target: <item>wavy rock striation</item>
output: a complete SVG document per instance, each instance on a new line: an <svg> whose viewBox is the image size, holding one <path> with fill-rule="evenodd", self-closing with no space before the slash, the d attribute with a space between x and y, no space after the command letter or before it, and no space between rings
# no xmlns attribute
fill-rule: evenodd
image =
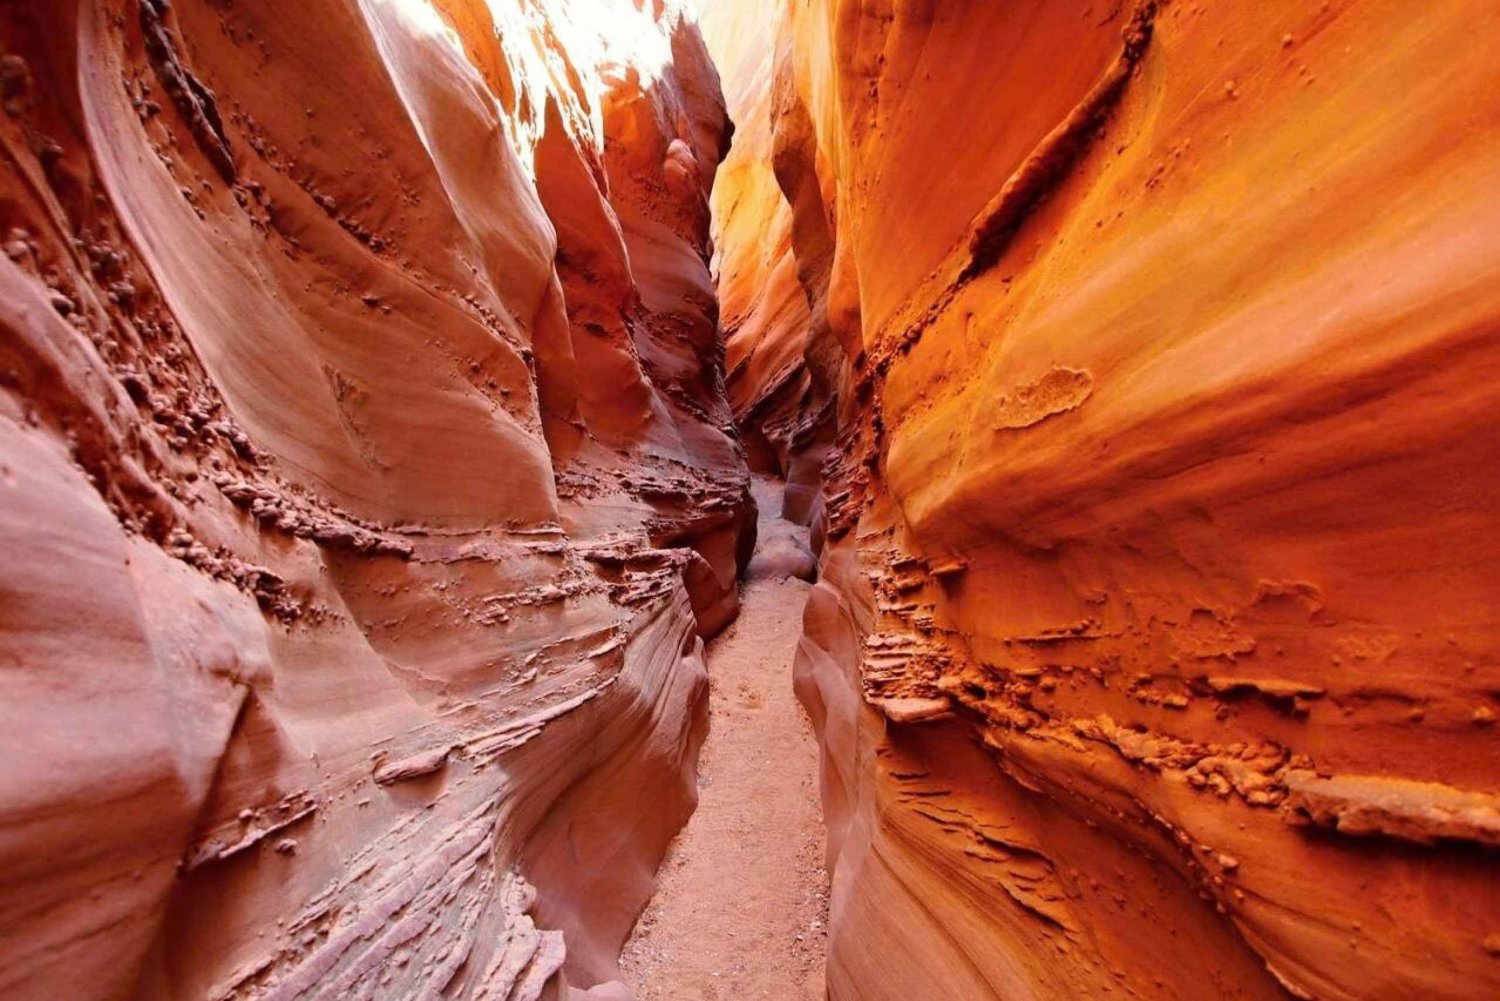
<svg viewBox="0 0 1500 1001"><path fill-rule="evenodd" d="M1500 31L1494 5L1459 1L1414 13L1403 3L978 3L809 1L759 7L760 31L777 39L770 69L707 21L747 144L716 192L732 398L745 435L790 470L828 428L813 521L822 557L795 669L798 688L821 733L833 891L828 984L832 998L1485 998L1500 992L1500 870L1493 855L1500 809L1499 534L1500 284L1499 66L1471 41ZM772 211L767 170L785 195Z"/></svg>
<svg viewBox="0 0 1500 1001"><path fill-rule="evenodd" d="M702 29L724 73L727 100L733 108L737 134L713 192L714 235L725 340L727 393L752 466L785 478L784 515L803 525L811 520L824 457L833 440L835 391L844 365L844 353L833 337L827 299L832 261L832 193L821 186L807 115L792 74L792 39L777 29L774 5L703 2Z"/></svg>
<svg viewBox="0 0 1500 1001"><path fill-rule="evenodd" d="M362 0L173 3L160 0L8 4L0 14L0 552L0 728L8 737L0 793L0 994L15 999L531 998L607 986L666 843L691 810L706 690L701 641L731 618L756 519L724 392L706 198L730 134L714 67L679 3Z"/></svg>

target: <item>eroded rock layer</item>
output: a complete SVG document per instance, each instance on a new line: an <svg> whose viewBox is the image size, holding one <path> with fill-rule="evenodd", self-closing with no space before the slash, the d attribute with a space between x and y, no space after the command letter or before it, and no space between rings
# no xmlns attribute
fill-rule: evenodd
<svg viewBox="0 0 1500 1001"><path fill-rule="evenodd" d="M832 241L826 201L816 167L816 150L792 72L791 39L777 28L776 5L703 1L702 30L719 63L736 125L735 140L714 187L713 203L720 297L726 344L726 380L729 399L752 465L786 479L785 516L804 525L809 521L821 474L821 464L834 435L833 404L844 355L833 338L826 311Z"/></svg>
<svg viewBox="0 0 1500 1001"><path fill-rule="evenodd" d="M746 429L783 448L801 355L784 287L797 274L813 319L843 351L825 381L838 431L814 517L823 573L808 606L796 682L821 731L833 890L828 986L833 999L1138 997L1489 998L1500 992L1500 661L1499 440L1490 428L1500 410L1500 65L1475 40L1500 31L1493 3L1293 2L958 3L801 0L778 5L774 100L746 101L742 131L768 147L786 206L765 212L764 178L747 167L720 186L724 300L739 329L730 351L749 382L733 396Z"/></svg>
<svg viewBox="0 0 1500 1001"><path fill-rule="evenodd" d="M716 302L708 270L708 193L729 134L715 70L676 2L529 0L57 1L0 8L0 552L0 733L0 995L15 999L528 998L607 983L666 843L691 809L706 690L700 642L734 615L736 571L753 540L754 512L723 389Z"/></svg>

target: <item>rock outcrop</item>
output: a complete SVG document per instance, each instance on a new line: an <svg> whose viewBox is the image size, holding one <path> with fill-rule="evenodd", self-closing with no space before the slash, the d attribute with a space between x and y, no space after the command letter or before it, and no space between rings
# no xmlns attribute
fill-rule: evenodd
<svg viewBox="0 0 1500 1001"><path fill-rule="evenodd" d="M1488 998L1500 991L1500 762L1499 549L1500 277L1500 65L1475 41L1500 31L1494 4L1304 3L975 3L802 0L760 8L777 40L771 67L744 56L733 32L712 31L736 115L762 162L736 164L716 194L733 400L747 437L789 469L803 428L826 410L837 432L812 514L822 558L796 666L797 685L821 732L833 891L828 984L832 998ZM771 212L768 170L786 198Z"/></svg>
<svg viewBox="0 0 1500 1001"><path fill-rule="evenodd" d="M64 1L8 4L0 14L0 235L0 733L0 994L11 999L532 998L565 990L613 993L618 949L646 898L664 846L692 808L706 687L700 642L731 618L756 519L724 392L706 200L730 133L714 68L678 2L536 0Z"/></svg>

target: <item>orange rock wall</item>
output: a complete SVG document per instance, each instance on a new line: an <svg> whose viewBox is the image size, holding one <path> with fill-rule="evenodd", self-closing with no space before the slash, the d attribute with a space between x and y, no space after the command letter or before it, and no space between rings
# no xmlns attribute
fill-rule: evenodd
<svg viewBox="0 0 1500 1001"><path fill-rule="evenodd" d="M827 300L833 222L815 174L816 149L800 129L807 120L794 75L792 39L777 22L775 5L702 1L701 30L724 75L726 96L736 123L734 141L712 193L717 272L725 338L727 392L752 466L781 475L787 481L784 515L802 524L809 521L821 478L821 463L833 438L835 388L847 362L828 323Z"/></svg>
<svg viewBox="0 0 1500 1001"><path fill-rule="evenodd" d="M743 136L770 128L787 208L770 214L752 167L727 175L716 196L723 262L780 252L785 215L819 202L834 246L793 242L797 272L849 366L832 384L839 425L813 523L825 546L796 667L798 688L821 733L833 888L828 985L833 999L1137 997L1488 998L1500 991L1500 826L1499 506L1500 320L1500 65L1475 41L1500 31L1493 4L1362 2L981 3L797 0L778 10L780 93L769 125L742 121L764 107L730 100ZM723 268L725 304L779 301L787 261ZM742 359L787 354L785 330L738 305Z"/></svg>
<svg viewBox="0 0 1500 1001"><path fill-rule="evenodd" d="M0 8L0 553L0 733L0 994L9 999L532 998L607 983L666 843L691 809L707 691L700 642L734 614L736 572L753 540L753 509L724 391L709 254L707 195L729 135L716 73L679 4L408 0L285 1L58 0Z"/></svg>

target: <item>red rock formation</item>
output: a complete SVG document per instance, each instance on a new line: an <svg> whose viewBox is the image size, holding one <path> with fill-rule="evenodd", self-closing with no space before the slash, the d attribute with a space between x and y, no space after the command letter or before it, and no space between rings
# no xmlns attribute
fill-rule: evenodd
<svg viewBox="0 0 1500 1001"><path fill-rule="evenodd" d="M666 842L691 809L705 685L699 638L727 622L755 521L722 387L705 199L728 136L715 70L678 4L382 0L170 3L165 0L66 1L0 9L0 234L0 552L0 692L7 756L0 779L0 991L7 998L521 998L608 981Z"/></svg>
<svg viewBox="0 0 1500 1001"><path fill-rule="evenodd" d="M834 885L828 985L834 998L1145 997L1487 998L1500 992L1497 455L1500 68L1480 43L1500 31L1493 3L1073 2L723 2L708 11L741 136L713 199L728 344L719 341L707 199L730 132L708 53L678 0L58 1L0 10L0 549L9 558L0 585L0 995L23 999L621 997L616 959L669 839L691 809L706 687L700 640L729 621L755 529L744 459L788 476L787 516L812 522L822 555L795 670L799 693L820 727Z"/></svg>
<svg viewBox="0 0 1500 1001"><path fill-rule="evenodd" d="M769 129L788 208L769 214L762 167L739 166L718 193L726 313L739 324L731 383L741 420L785 452L797 348L785 272L795 269L849 365L831 384L840 418L815 525L826 540L797 665L797 686L821 729L834 887L829 983L832 998L1145 997L1487 998L1500 991L1500 872L1491 853L1500 836L1498 443L1489 426L1500 409L1499 64L1475 41L1500 31L1494 4L1302 3L866 3L814 0L780 5L779 88L770 123L740 123L763 150ZM834 246L785 237L788 217L827 224ZM753 117L767 110L729 89Z"/></svg>
<svg viewBox="0 0 1500 1001"><path fill-rule="evenodd" d="M800 524L808 522L821 476L821 462L832 439L834 386L844 365L843 353L832 339L827 313L832 221L815 174L809 139L797 131L805 118L792 76L790 38L775 39L774 5L706 3L703 13L703 34L719 60L738 129L714 190L715 237L725 338L728 395L753 466L786 478L785 515ZM797 193L789 203L784 191Z"/></svg>

